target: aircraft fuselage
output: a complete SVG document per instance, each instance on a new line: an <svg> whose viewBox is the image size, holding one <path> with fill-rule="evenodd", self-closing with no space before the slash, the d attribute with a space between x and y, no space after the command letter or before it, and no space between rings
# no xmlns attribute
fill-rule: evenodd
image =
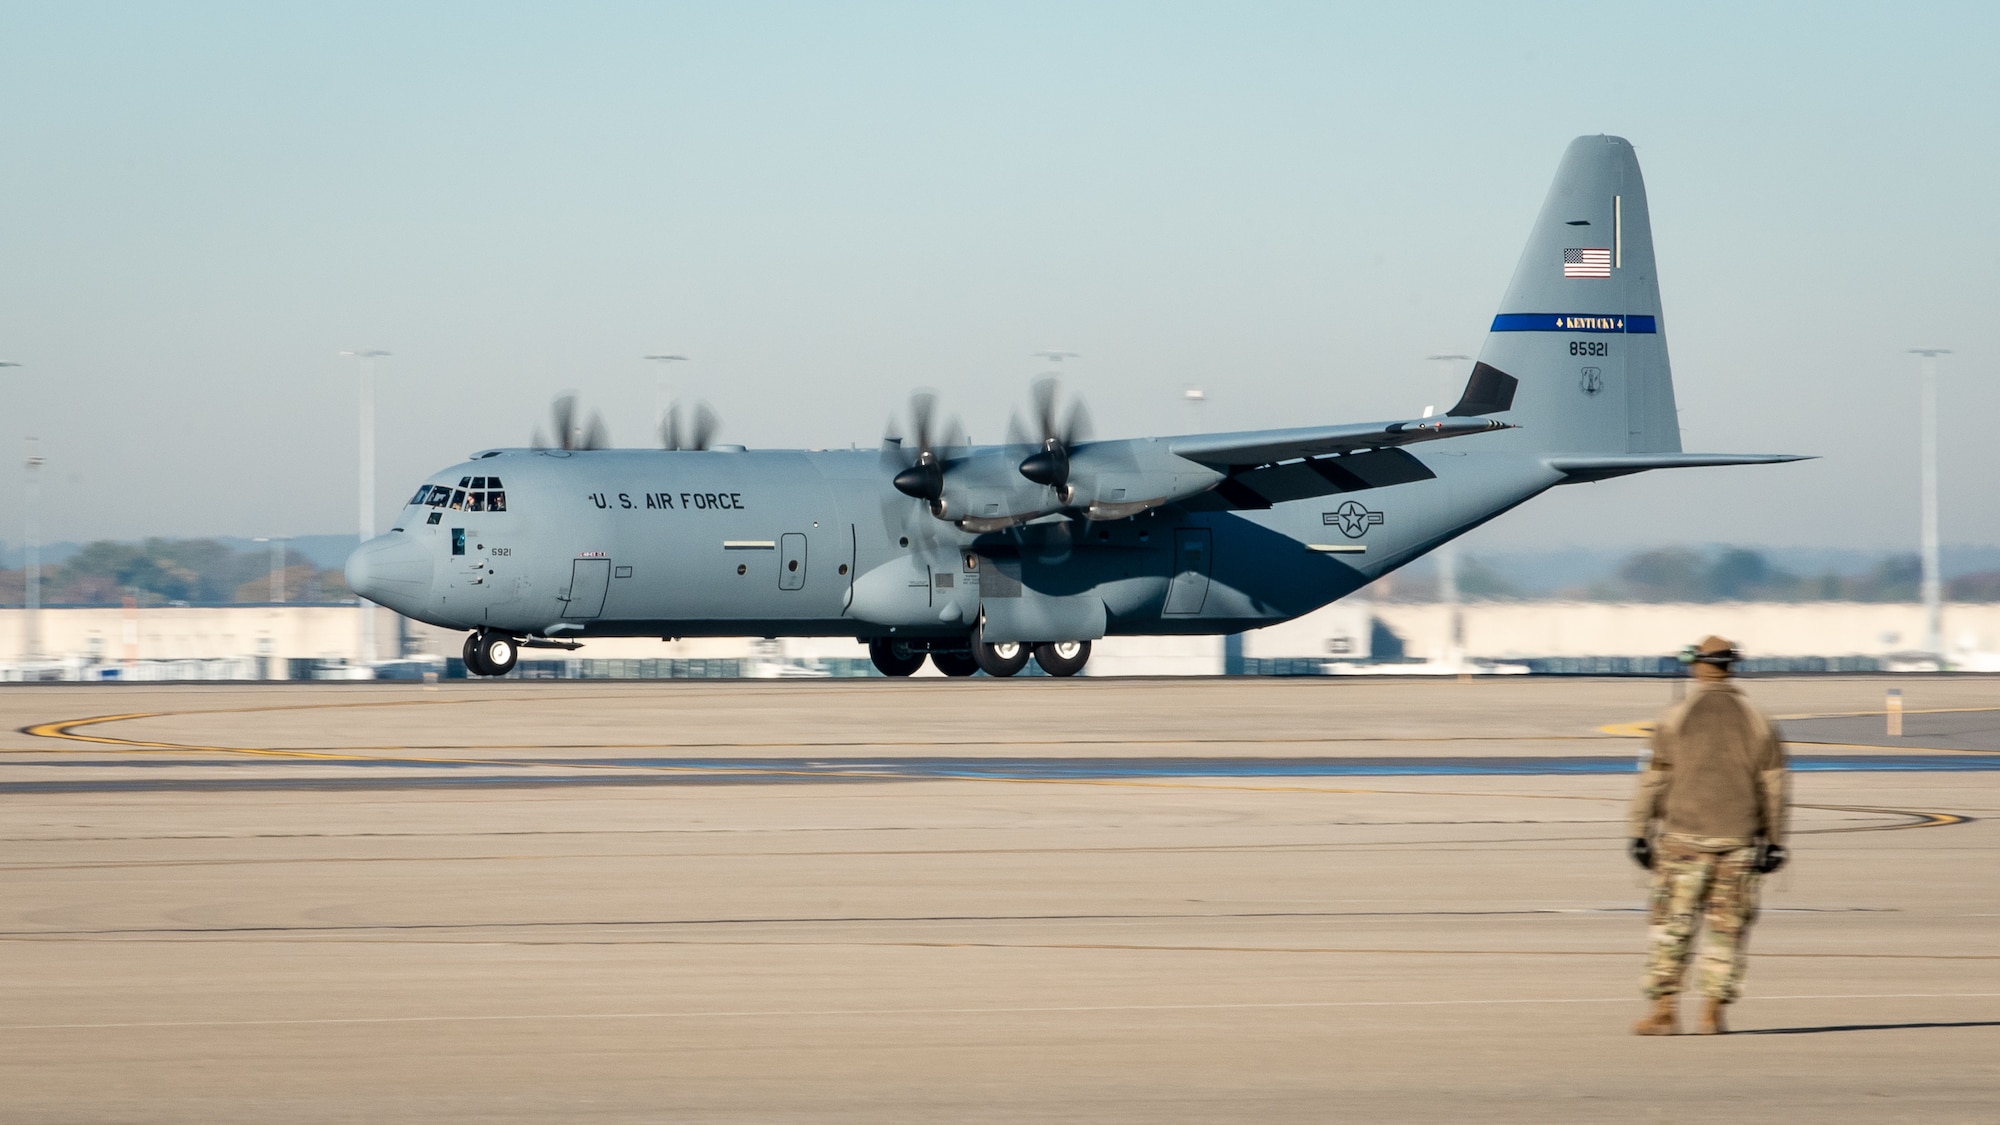
<svg viewBox="0 0 2000 1125"><path fill-rule="evenodd" d="M963 531L891 488L876 451L783 451L503 450L440 471L429 484L465 498L405 507L392 530L357 554L371 599L438 627L577 639L616 636L819 636L963 638L983 613L989 638L1037 641L1089 640L1101 635L1229 633L1289 619L1328 603L1562 479L1536 459L1507 454L1427 454L1441 471L1432 479L1239 511L1198 511L1171 504L1124 519L1095 521L1058 517L981 535ZM505 487L506 511L472 510L470 483L495 478Z"/></svg>

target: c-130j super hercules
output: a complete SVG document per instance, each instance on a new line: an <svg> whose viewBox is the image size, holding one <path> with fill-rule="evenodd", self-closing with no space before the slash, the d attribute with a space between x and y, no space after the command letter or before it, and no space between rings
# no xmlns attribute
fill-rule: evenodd
<svg viewBox="0 0 2000 1125"><path fill-rule="evenodd" d="M1053 386L1038 386L1040 433L1008 445L967 446L933 433L928 399L919 399L913 442L890 437L878 451L750 451L667 438L668 450L595 449L595 439L544 449L492 449L437 474L417 492L391 532L362 544L346 563L350 588L372 601L435 626L467 630L466 667L477 675L505 675L524 646L569 648L590 637L851 636L864 641L882 673L907 677L928 658L946 675L1014 675L1031 656L1051 675L1075 675L1087 661L1092 640L1109 635L1228 634L1281 622L1334 601L1551 487L1663 468L1772 463L1796 456L1682 453L1644 189L1632 146L1620 137L1586 136L1571 142L1462 397L1445 415L1395 422L1092 442L1057 422Z"/></svg>

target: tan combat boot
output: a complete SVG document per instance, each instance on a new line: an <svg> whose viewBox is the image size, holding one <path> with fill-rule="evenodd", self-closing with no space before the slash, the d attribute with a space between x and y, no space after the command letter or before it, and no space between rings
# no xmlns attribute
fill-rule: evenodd
<svg viewBox="0 0 2000 1125"><path fill-rule="evenodd" d="M1676 999L1672 994L1655 998L1652 1013L1634 1024L1633 1033L1644 1036L1671 1036L1679 1034L1677 1020Z"/></svg>
<svg viewBox="0 0 2000 1125"><path fill-rule="evenodd" d="M1699 1034L1716 1035L1728 1033L1724 1016L1726 1002L1712 998L1707 998L1699 1027Z"/></svg>

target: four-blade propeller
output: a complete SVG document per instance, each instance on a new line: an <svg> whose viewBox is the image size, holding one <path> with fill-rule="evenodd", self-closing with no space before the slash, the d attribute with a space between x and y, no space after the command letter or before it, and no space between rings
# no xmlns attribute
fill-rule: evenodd
<svg viewBox="0 0 2000 1125"><path fill-rule="evenodd" d="M1072 448L1088 435L1088 414L1080 399L1072 400L1067 418L1058 426L1058 382L1053 376L1038 380L1033 386L1034 417L1037 427L1035 442L1041 448L1020 462L1019 471L1027 480L1062 491L1066 489L1070 474L1070 455Z"/></svg>
<svg viewBox="0 0 2000 1125"><path fill-rule="evenodd" d="M586 424L579 421L576 396L572 394L562 394L555 399L552 406L552 417L556 438L554 447L564 450L595 450L609 447L608 435L600 415L593 411ZM543 450L552 446L538 427L532 437L532 448Z"/></svg>
<svg viewBox="0 0 2000 1125"><path fill-rule="evenodd" d="M895 446L902 455L895 459L904 466L892 478L893 487L906 495L935 505L943 494L945 473L946 449L955 443L956 422L950 423L941 432L936 425L936 396L928 392L919 392L912 396L910 408L914 442L913 447L903 447L901 439L892 432L885 439L885 451Z"/></svg>
<svg viewBox="0 0 2000 1125"><path fill-rule="evenodd" d="M683 430L680 404L676 402L670 407L661 423L660 434L663 448L667 450L689 450L700 451L709 449L719 428L719 417L704 401L693 405L690 428Z"/></svg>

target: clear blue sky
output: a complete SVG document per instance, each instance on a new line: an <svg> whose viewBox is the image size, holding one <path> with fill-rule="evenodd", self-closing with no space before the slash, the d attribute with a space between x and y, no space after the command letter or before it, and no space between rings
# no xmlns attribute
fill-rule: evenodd
<svg viewBox="0 0 2000 1125"><path fill-rule="evenodd" d="M1081 352L1071 374L1105 435L1187 430L1186 386L1209 390L1205 429L1402 418L1445 396L1425 354L1476 350L1565 143L1580 132L1616 132L1636 142L1648 179L1687 448L1823 453L1812 465L1671 474L1561 490L1477 533L1484 548L1705 541L1896 548L1915 539L1915 344L1945 345L1946 541L2000 542L1988 419L1998 417L2000 238L1996 8L1989 5L712 4L42 5L0 7L0 360L0 411L10 466L26 431L43 437L50 538L335 532L354 528L354 372L340 349L384 347L380 474L384 513L426 473L478 447L523 443L557 391L579 389L623 444L650 443L655 374L641 354L684 352L678 390L716 404L729 440L777 446L871 444L914 386L934 386L977 437L998 438L1047 347ZM0 488L0 539L19 539L20 488Z"/></svg>

